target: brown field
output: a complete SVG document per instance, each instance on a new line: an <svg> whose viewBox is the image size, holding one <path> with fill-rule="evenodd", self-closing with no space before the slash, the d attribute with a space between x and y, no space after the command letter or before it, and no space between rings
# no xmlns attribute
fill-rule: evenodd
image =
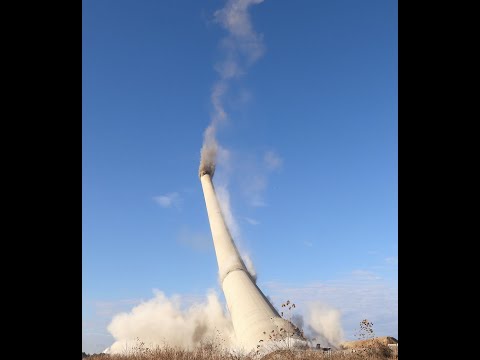
<svg viewBox="0 0 480 360"><path fill-rule="evenodd" d="M318 359L341 360L385 360L398 359L398 356L390 349L386 345L380 344L365 348L355 349L356 353L349 350L325 352L321 350L278 350L263 356L257 354L249 355L232 354L220 349L216 346L208 344L191 351L167 347L153 349L142 348L123 355L117 355L95 354L87 357L88 360L188 360L313 360Z"/></svg>

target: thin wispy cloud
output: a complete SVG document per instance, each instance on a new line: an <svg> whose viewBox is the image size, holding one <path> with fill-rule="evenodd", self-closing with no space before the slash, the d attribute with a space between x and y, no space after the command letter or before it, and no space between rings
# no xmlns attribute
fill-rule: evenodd
<svg viewBox="0 0 480 360"><path fill-rule="evenodd" d="M398 263L398 257L387 257L386 259L385 257L385 262L390 265L397 265Z"/></svg>
<svg viewBox="0 0 480 360"><path fill-rule="evenodd" d="M368 270L359 269L355 269L357 270L353 270L352 273L351 273L354 278L361 281L370 280L379 280L382 278L373 272Z"/></svg>
<svg viewBox="0 0 480 360"><path fill-rule="evenodd" d="M363 319L368 319L375 324L374 329L377 336L398 336L398 287L394 284L369 271L359 270L342 279L301 284L292 284L274 281L264 283L259 285L269 294L276 306L289 299L297 304L299 311L307 310L312 303L319 301L323 303L334 307L340 311L342 327L345 331L345 339L354 339L354 335L359 326L359 322Z"/></svg>
<svg viewBox="0 0 480 360"><path fill-rule="evenodd" d="M252 225L259 225L260 223L260 222L254 219L247 217L244 218L246 222Z"/></svg>
<svg viewBox="0 0 480 360"><path fill-rule="evenodd" d="M121 299L114 301L109 301L97 300L92 302L93 307L95 312L97 316L109 316L117 312L121 309L133 305L140 303L143 300L139 298L133 299Z"/></svg>
<svg viewBox="0 0 480 360"><path fill-rule="evenodd" d="M267 175L260 173L252 173L247 176L246 191L246 195L249 202L252 207L264 207L268 205L264 199L264 192L267 186Z"/></svg>
<svg viewBox="0 0 480 360"><path fill-rule="evenodd" d="M173 207L180 208L180 207L182 200L180 194L176 192L172 192L167 194L154 197L153 198L154 201L162 207L167 208Z"/></svg>
<svg viewBox="0 0 480 360"><path fill-rule="evenodd" d="M251 196L252 198L250 202L250 205L253 207L265 207L269 205L258 195L256 196Z"/></svg>
<svg viewBox="0 0 480 360"><path fill-rule="evenodd" d="M208 233L197 231L193 231L184 225L179 232L177 237L177 241L181 244L196 251L204 252L210 250L212 245L211 235Z"/></svg>
<svg viewBox="0 0 480 360"><path fill-rule="evenodd" d="M268 170L273 171L273 170L277 170L281 168L283 164L283 159L278 156L274 151L267 151L264 156L264 162Z"/></svg>
<svg viewBox="0 0 480 360"><path fill-rule="evenodd" d="M268 206L268 203L266 199L266 194L270 180L271 175L276 171L280 170L283 166L283 160L274 150L269 150L264 153L262 157L254 156L249 156L244 158L241 164L238 165L239 169L238 173L242 175L239 180L245 198L250 206L255 208Z"/></svg>

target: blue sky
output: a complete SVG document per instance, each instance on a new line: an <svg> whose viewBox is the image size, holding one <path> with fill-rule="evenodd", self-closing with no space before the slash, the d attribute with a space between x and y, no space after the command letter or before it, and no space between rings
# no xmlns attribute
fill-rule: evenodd
<svg viewBox="0 0 480 360"><path fill-rule="evenodd" d="M398 336L398 275L397 84L397 1L279 1L267 0L249 9L255 33L262 34L265 53L240 76L231 81L223 103L229 119L217 131L218 142L229 152L228 162L219 165L214 181L227 187L239 245L251 258L258 273L258 284L266 294L279 303L289 296L300 302L318 300L340 308L346 338L352 338L356 325L366 316L374 321L379 335ZM224 6L225 1L83 0L82 51L82 253L83 349L88 352L100 352L114 340L105 328L115 314L153 297L153 289L159 289L169 296L179 293L193 298L203 296L209 288L221 292L217 280L217 266L203 196L197 172L204 131L212 115L211 93L218 76L214 66L223 58L220 42L227 32L214 20L213 13Z"/></svg>

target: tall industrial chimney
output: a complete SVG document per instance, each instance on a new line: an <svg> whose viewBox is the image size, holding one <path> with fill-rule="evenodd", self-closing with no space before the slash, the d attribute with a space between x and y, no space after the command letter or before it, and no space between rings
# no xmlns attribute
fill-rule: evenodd
<svg viewBox="0 0 480 360"><path fill-rule="evenodd" d="M280 316L252 279L238 251L224 220L216 195L212 181L214 166L209 167L201 166L199 173L205 199L208 216L218 264L220 281L231 317L238 344L246 350L257 350L257 345L266 345L273 338L277 340L284 339L280 344L287 342L292 343L296 340L304 340L298 328L288 321Z"/></svg>

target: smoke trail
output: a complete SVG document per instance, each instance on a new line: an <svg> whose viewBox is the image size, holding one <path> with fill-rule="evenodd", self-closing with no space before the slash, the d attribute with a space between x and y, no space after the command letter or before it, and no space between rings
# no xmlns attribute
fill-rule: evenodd
<svg viewBox="0 0 480 360"><path fill-rule="evenodd" d="M215 69L219 74L219 78L213 87L211 96L211 100L213 107L213 112L210 124L205 131L203 145L201 151L201 158L199 170L199 177L206 173L213 176L215 169L217 151L219 146L216 139L216 133L218 125L227 119L227 115L222 101L231 79L238 77L244 74L247 68L262 56L264 52L264 47L261 35L256 34L251 23L248 9L251 5L263 2L263 0L228 0L224 8L218 10L214 13L215 21L228 31L228 35L221 40L221 46L224 52L224 56L223 60L216 64Z"/></svg>
<svg viewBox="0 0 480 360"><path fill-rule="evenodd" d="M214 340L221 342L227 347L235 347L235 338L231 321L220 302L216 293L212 291L208 292L206 301L192 304L185 308L186 301L179 296L168 297L162 292L156 291L155 297L135 307L129 312L116 315L108 326L108 330L115 339L114 344L104 351L112 354L125 352L126 348L131 350L139 338L148 348L167 345L191 350L203 341Z"/></svg>
<svg viewBox="0 0 480 360"><path fill-rule="evenodd" d="M216 166L217 154L228 154L228 151L219 145L216 138L217 127L228 118L223 103L223 99L231 80L244 74L247 68L262 56L264 52L262 36L254 32L249 16L248 9L251 5L263 2L263 0L228 0L224 7L214 13L215 21L227 30L228 35L221 40L221 47L224 53L224 58L214 66L220 77L212 88L211 98L213 112L209 126L205 129L199 169L199 176L206 174L214 175ZM227 185L223 184L216 187L217 196L226 222L234 238L238 241L240 237L239 229L231 210ZM249 272L254 280L256 280L256 272L250 257L242 251L240 251ZM228 160L228 155L224 159L224 165Z"/></svg>
<svg viewBox="0 0 480 360"><path fill-rule="evenodd" d="M204 142L201 151L201 158L199 170L199 175L200 177L205 174L209 174L213 177L215 170L215 165L218 148L218 145L215 137L216 127L215 123L213 121L210 126L208 126L204 134Z"/></svg>

